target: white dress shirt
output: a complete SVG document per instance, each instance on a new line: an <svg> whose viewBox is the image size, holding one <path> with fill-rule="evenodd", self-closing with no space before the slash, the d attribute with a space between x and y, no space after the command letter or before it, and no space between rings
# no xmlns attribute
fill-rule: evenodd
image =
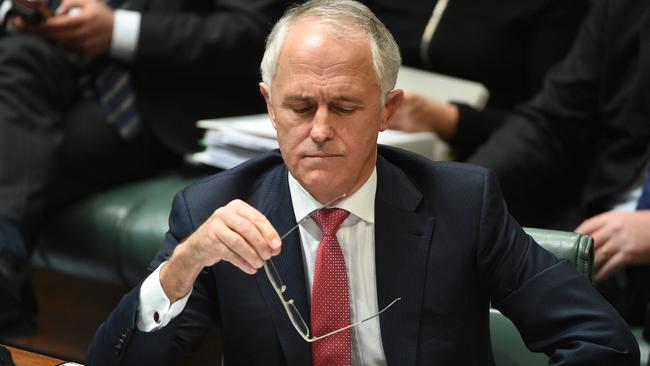
<svg viewBox="0 0 650 366"><path fill-rule="evenodd" d="M341 225L337 233L337 238L341 246L345 260L350 290L350 313L352 324L378 313L376 278L375 274L374 205L377 179L375 170L361 188L335 206L346 210L351 213ZM137 326L140 331L152 331L162 328L182 311L191 293L171 305L162 289L159 279L159 271L164 263L144 281L141 287ZM352 328L351 332L352 364L356 366L369 365L387 365L381 339L379 316ZM316 256L322 235L317 225L311 218L303 222L299 228L303 258L309 292L311 295ZM289 174L289 186L293 207L297 222L323 205L316 200Z"/></svg>
<svg viewBox="0 0 650 366"><path fill-rule="evenodd" d="M141 14L135 11L120 9L116 9L114 13L114 24L109 53L113 57L125 61L132 61L134 57L138 44L141 20Z"/></svg>
<svg viewBox="0 0 650 366"><path fill-rule="evenodd" d="M338 229L337 236L346 264L350 289L350 310L351 322L355 323L377 313L378 309L375 270L374 207L376 188L376 168L370 177L358 191L334 206L351 212ZM379 317L376 317L353 328L351 333L352 353L352 365L386 365L381 339ZM322 235L315 221L308 219L301 224L299 229L309 294L312 290L316 256ZM289 185L294 212L298 221L322 206L289 173Z"/></svg>
<svg viewBox="0 0 650 366"><path fill-rule="evenodd" d="M4 22L5 17L7 13L10 9L12 5L11 1L9 0L0 0L0 24L3 24Z"/></svg>

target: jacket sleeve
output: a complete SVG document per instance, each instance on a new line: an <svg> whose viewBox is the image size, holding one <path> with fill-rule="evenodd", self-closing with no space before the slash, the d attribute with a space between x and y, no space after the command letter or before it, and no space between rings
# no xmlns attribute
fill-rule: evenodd
<svg viewBox="0 0 650 366"><path fill-rule="evenodd" d="M138 47L135 57L135 65L143 72L155 73L176 72L191 76L243 76L257 75L266 37L275 21L279 18L288 2L276 0L213 0L211 5L202 10L200 5L192 6L193 10L154 8L143 11Z"/></svg>
<svg viewBox="0 0 650 366"><path fill-rule="evenodd" d="M468 105L460 103L454 103L458 108L458 122L456 132L449 142L453 149L455 159L461 161L465 160L484 142L489 138L491 134L503 124L510 114L510 109L489 106L482 110L476 109Z"/></svg>
<svg viewBox="0 0 650 366"><path fill-rule="evenodd" d="M184 310L165 327L154 332L142 332L137 329L137 320L140 286L136 287L124 297L97 331L88 350L86 364L92 365L179 365L194 352L202 340L210 325L215 323L215 315L217 311L216 288L210 269L204 269L195 282L192 293ZM190 235L194 228L181 191L174 199L170 219L170 229L167 234L163 246L149 268L154 269L170 256L176 245Z"/></svg>
<svg viewBox="0 0 650 366"><path fill-rule="evenodd" d="M526 87L526 94L521 96L522 101L530 99L541 89L545 75L550 69L565 57L571 48L582 20L589 9L590 2L586 0L565 1L561 0L550 0L541 2L532 21L531 30L526 36L527 56L524 67L521 71L525 75ZM454 137L450 142L458 159L465 160L503 124L512 112L511 108L488 105L484 110L477 110L467 105L459 104L459 115L457 131Z"/></svg>
<svg viewBox="0 0 650 366"><path fill-rule="evenodd" d="M494 307L511 319L520 332L528 348L536 352L543 352L550 357L550 365L622 365L639 365L639 348L626 323L589 282L566 261L559 261L530 238L507 212L494 174L486 174L476 256L481 275L482 286L488 294Z"/></svg>
<svg viewBox="0 0 650 366"><path fill-rule="evenodd" d="M601 132L596 116L598 101L600 63L603 57L602 42L602 29L608 1L598 1L583 25L571 51L565 60L547 74L542 91L530 102L517 109L498 131L468 159L469 162L484 166L496 171L500 179L506 199L509 203L526 200L532 190L545 186L557 177L566 177L575 168L578 161L588 155L592 140Z"/></svg>

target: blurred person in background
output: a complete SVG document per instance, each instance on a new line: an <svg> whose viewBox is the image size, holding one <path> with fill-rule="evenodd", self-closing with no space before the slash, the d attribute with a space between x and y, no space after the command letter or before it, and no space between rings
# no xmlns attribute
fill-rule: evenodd
<svg viewBox="0 0 650 366"><path fill-rule="evenodd" d="M0 332L4 335L34 331L36 307L28 268L29 252L45 216L63 205L95 192L181 165L182 155L196 149L200 133L194 123L201 118L262 112L265 104L254 95L265 36L288 2L275 0L132 0L126 1L64 0L59 4L45 4L31 12L25 6L39 2L0 0L0 132L0 306Z"/></svg>
<svg viewBox="0 0 650 366"><path fill-rule="evenodd" d="M476 151L469 161L493 169L499 176L509 209L522 225L574 230L591 235L595 240L595 276L600 290L631 324L645 323L646 333L650 328L648 305L650 300L650 223L650 182L648 178L650 159L650 2L638 0L600 0L595 3L567 57L547 75L543 88L535 98L518 108L500 129Z"/></svg>
<svg viewBox="0 0 650 366"><path fill-rule="evenodd" d="M507 0L487 1L465 0L421 0L396 2L391 0L366 0L367 4L394 34L404 58L405 65L483 83L491 94L484 110L477 110L465 104L441 102L406 89L404 101L390 127L408 131L433 131L449 143L457 160L464 160L502 123L515 105L528 100L540 89L546 71L566 55L584 16L588 11L590 0Z"/></svg>

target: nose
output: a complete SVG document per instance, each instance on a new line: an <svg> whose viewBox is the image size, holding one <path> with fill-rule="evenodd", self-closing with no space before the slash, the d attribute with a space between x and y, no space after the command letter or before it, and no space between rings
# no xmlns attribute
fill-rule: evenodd
<svg viewBox="0 0 650 366"><path fill-rule="evenodd" d="M317 143L322 143L332 138L334 134L334 130L331 123L331 116L327 107L320 107L316 112L313 119L310 134L312 140Z"/></svg>

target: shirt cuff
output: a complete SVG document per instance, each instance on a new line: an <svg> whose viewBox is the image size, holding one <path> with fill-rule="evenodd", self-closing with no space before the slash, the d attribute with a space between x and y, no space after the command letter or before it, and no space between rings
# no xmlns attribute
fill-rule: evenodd
<svg viewBox="0 0 650 366"><path fill-rule="evenodd" d="M192 292L192 290L184 297L171 304L168 298L162 288L159 275L161 267L167 262L163 262L156 270L147 277L141 286L139 296L139 302L137 324L138 331L149 332L163 328L173 319L183 311Z"/></svg>
<svg viewBox="0 0 650 366"><path fill-rule="evenodd" d="M134 11L119 9L114 11L114 24L110 48L109 52L112 57L122 60L127 61L133 60L138 44L141 20L141 13Z"/></svg>
<svg viewBox="0 0 650 366"><path fill-rule="evenodd" d="M9 0L3 0L5 1L0 0L0 25L2 25L3 24L7 13L10 9L12 5L11 1Z"/></svg>

